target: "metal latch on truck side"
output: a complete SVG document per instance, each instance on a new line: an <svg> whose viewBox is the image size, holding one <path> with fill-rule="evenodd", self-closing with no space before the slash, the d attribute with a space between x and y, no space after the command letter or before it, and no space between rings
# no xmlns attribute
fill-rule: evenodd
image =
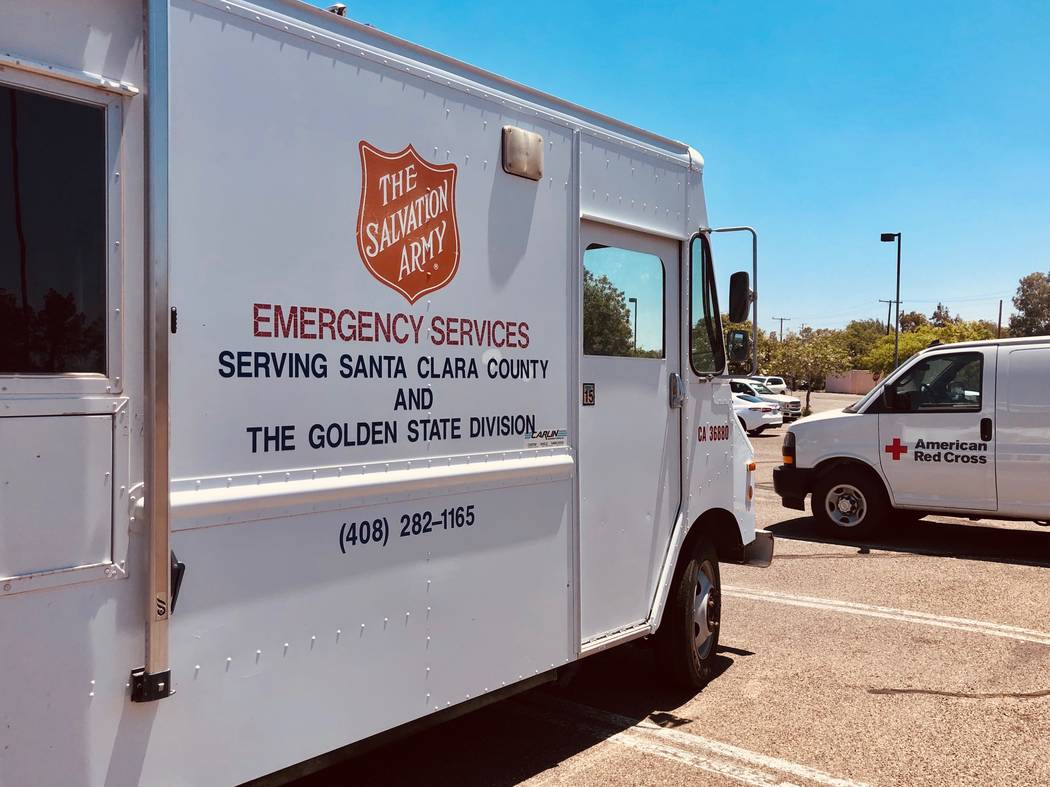
<svg viewBox="0 0 1050 787"><path fill-rule="evenodd" d="M669 379L669 406L673 409L681 408L684 403L686 397L683 379L680 374L676 372L671 372Z"/></svg>

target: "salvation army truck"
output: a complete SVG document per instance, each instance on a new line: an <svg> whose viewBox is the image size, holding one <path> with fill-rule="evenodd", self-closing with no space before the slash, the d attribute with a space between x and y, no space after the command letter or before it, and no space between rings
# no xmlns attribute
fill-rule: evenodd
<svg viewBox="0 0 1050 787"><path fill-rule="evenodd" d="M1050 497L1046 489L1050 476L1050 338L1036 337L939 345L921 351L859 401L841 411L832 411L810 416L791 426L784 439L783 465L774 470L774 486L786 506L803 510L805 497L810 494L813 516L828 532L868 536L884 526L892 513L899 519L917 520L930 513L983 518L1047 521L1050 517Z"/></svg>
<svg viewBox="0 0 1050 787"><path fill-rule="evenodd" d="M592 112L303 3L280 0L12 0L0 11L0 785L201 785L238 783L534 686L592 653L647 637L670 679L697 688L709 678L720 626L719 562L768 565L773 539L755 528L752 447L735 420L726 364L749 356L747 332L722 333L720 299L735 322L753 314L755 265L717 281L702 183L703 159L690 147Z"/></svg>

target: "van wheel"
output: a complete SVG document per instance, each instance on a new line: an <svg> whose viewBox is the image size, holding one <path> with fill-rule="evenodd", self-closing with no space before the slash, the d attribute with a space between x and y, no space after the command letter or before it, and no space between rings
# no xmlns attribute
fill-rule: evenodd
<svg viewBox="0 0 1050 787"><path fill-rule="evenodd" d="M885 492L880 483L862 471L851 467L834 468L819 478L814 488L811 504L813 514L819 525L828 533L837 537L849 537L866 538L875 533L885 522L890 508Z"/></svg>
<svg viewBox="0 0 1050 787"><path fill-rule="evenodd" d="M710 680L719 637L721 604L719 567L716 550L711 542L704 537L694 543L691 553L681 559L669 595L663 621L656 635L657 657L665 674L675 685L692 690L702 689Z"/></svg>

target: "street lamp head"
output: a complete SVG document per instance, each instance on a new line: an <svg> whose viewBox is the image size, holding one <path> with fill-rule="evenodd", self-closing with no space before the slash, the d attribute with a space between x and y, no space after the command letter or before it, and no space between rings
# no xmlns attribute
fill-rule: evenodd
<svg viewBox="0 0 1050 787"><path fill-rule="evenodd" d="M881 233L881 242L894 242L899 237L899 233Z"/></svg>
<svg viewBox="0 0 1050 787"><path fill-rule="evenodd" d="M637 304L637 298L633 297L629 297L628 300L629 303L633 303Z"/></svg>

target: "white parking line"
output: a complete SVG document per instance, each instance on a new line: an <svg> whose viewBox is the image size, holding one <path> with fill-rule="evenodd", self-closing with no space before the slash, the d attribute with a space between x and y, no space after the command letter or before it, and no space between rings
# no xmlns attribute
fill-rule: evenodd
<svg viewBox="0 0 1050 787"><path fill-rule="evenodd" d="M648 719L637 720L588 706L544 695L532 695L511 702L516 711L547 723L578 730L583 729L603 739L651 756L659 757L758 787L798 787L799 782L785 781L781 774L797 777L801 783L819 784L828 787L867 787L863 783L833 776L813 768L755 752L678 729L662 727Z"/></svg>
<svg viewBox="0 0 1050 787"><path fill-rule="evenodd" d="M1050 646L1050 633L988 622L844 601L733 586L723 585L721 590L725 596L777 603L813 609L819 609L869 617L894 620L1022 641Z"/></svg>

